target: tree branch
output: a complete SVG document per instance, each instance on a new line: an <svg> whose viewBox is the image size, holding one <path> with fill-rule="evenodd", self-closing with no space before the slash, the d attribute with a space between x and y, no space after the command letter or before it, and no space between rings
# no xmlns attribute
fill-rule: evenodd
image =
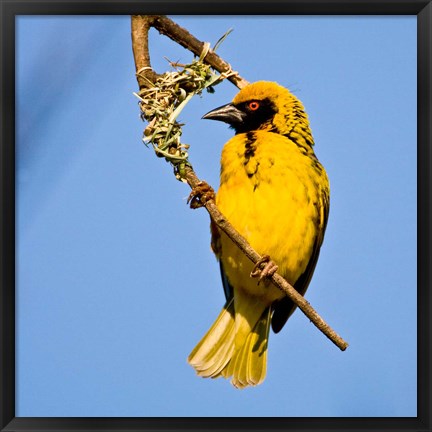
<svg viewBox="0 0 432 432"><path fill-rule="evenodd" d="M147 80L153 81L151 72L157 76L151 68L148 44L148 32L150 27L156 27L160 32L194 53L200 56L205 45L185 30L165 16L132 16L132 44L137 74L137 78L139 86L145 85ZM319 315L311 305L278 273L274 273L271 279L274 285L283 291L303 312L319 330L325 334L329 339L343 351L348 347L348 343L341 338ZM261 257L233 227L218 209L213 200L209 200L204 205L216 225L229 236L232 240L253 263L257 263ZM209 64L220 73L231 71L231 66L210 50L204 58L205 62ZM192 190L201 182L191 167L187 166L185 170L185 178ZM237 74L228 79L240 88L244 87L248 82Z"/></svg>
<svg viewBox="0 0 432 432"><path fill-rule="evenodd" d="M204 49L204 42L202 42L197 39L185 29L180 26L165 16L157 16L153 24L152 24L160 33L165 35L185 48L189 50L199 57ZM220 73L225 73L231 71L231 66L210 49L203 60ZM231 82L239 88L242 88L248 84L248 82L237 74L228 78Z"/></svg>
<svg viewBox="0 0 432 432"><path fill-rule="evenodd" d="M154 17L149 16L133 15L131 21L131 31L133 50L137 79L140 89L148 86L149 82L155 82L157 75L151 67L148 45L148 32L151 26L154 21Z"/></svg>

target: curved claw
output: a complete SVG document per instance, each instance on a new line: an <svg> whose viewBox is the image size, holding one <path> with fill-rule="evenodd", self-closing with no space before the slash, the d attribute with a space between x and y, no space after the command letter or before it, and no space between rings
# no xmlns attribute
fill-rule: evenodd
<svg viewBox="0 0 432 432"><path fill-rule="evenodd" d="M264 278L270 278L278 270L278 266L271 260L269 255L263 255L257 262L254 267L250 275L250 276L255 278L258 277L258 285Z"/></svg>
<svg viewBox="0 0 432 432"><path fill-rule="evenodd" d="M212 200L214 201L216 196L214 190L209 184L204 181L200 181L192 190L188 197L187 202L190 206L191 209L194 209L202 207L209 201Z"/></svg>

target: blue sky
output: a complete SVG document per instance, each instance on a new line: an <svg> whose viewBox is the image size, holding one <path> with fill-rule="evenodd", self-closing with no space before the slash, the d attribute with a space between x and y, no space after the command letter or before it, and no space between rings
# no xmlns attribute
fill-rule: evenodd
<svg viewBox="0 0 432 432"><path fill-rule="evenodd" d="M267 380L261 386L238 391L223 379L207 380L197 377L185 359L219 313L224 301L217 263L210 250L209 218L204 209L191 211L186 204L189 188L173 178L171 167L141 143L144 124L139 118L128 16L66 17L21 16L17 20L17 416L416 416L416 20L414 16L286 17L185 16L171 17L200 39L214 44L229 28L235 29L218 51L247 81L272 80L287 87L304 102L316 143L316 153L328 172L331 184L331 210L325 241L307 298L325 320L351 344L345 352L341 352L297 310L281 333L270 336ZM225 124L200 120L204 113L231 100L238 90L227 81L216 87L216 94L195 98L182 113L183 141L191 145L190 159L198 175L217 188L221 147L234 133ZM153 67L160 73L169 69L164 57L187 64L193 55L152 30L150 40Z"/></svg>

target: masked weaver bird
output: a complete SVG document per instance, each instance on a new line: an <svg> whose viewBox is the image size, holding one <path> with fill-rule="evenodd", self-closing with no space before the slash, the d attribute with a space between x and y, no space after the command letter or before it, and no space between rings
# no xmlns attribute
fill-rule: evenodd
<svg viewBox="0 0 432 432"><path fill-rule="evenodd" d="M273 82L260 81L245 86L235 97L232 102L209 112L203 118L223 121L235 129L235 136L225 144L221 157L220 187L215 198L218 208L234 227L260 255L269 256L281 275L301 294L305 293L315 268L324 236L329 210L329 182L325 171L315 155L313 148L314 143L307 116L301 102L285 88ZM275 333L279 332L297 306L266 278L259 280L249 277L255 266L223 232L212 225L212 247L219 260L226 302L217 319L187 359L199 376L231 378L231 383L238 388L257 385L263 382L266 375L267 352L270 324ZM274 272L275 266L268 273Z"/></svg>

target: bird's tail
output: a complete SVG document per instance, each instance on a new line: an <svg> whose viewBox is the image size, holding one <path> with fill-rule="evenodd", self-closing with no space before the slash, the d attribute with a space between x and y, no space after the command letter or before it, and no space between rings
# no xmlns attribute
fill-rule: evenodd
<svg viewBox="0 0 432 432"><path fill-rule="evenodd" d="M270 318L270 307L258 311L262 314L254 319L249 314L248 321L240 311L235 311L232 298L224 307L214 323L188 357L188 361L195 369L199 376L215 378L221 376L228 378L232 377L231 382L236 388L243 388L250 385L254 386L263 382L266 374L267 352Z"/></svg>

